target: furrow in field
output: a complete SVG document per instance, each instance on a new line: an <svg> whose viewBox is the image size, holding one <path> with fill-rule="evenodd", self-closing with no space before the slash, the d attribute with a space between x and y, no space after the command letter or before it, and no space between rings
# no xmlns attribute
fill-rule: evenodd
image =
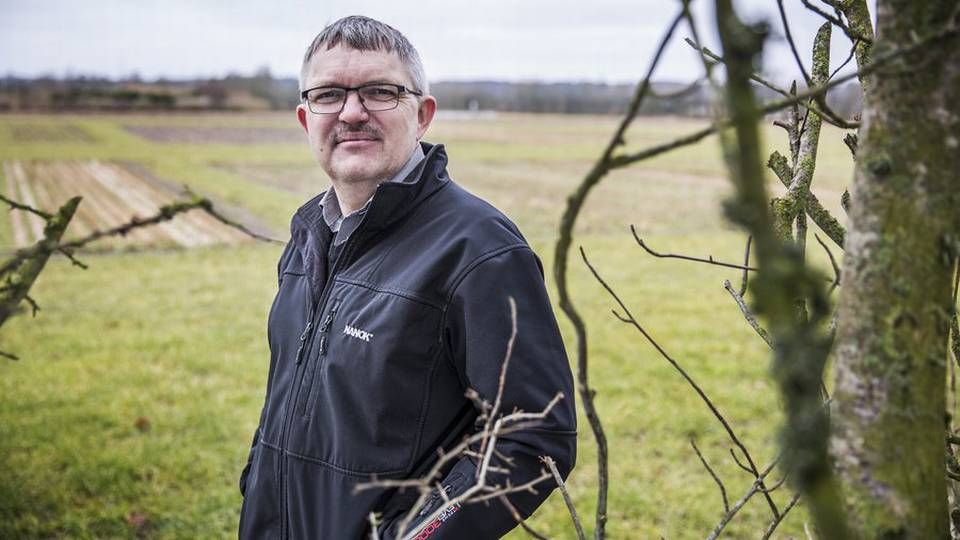
<svg viewBox="0 0 960 540"><path fill-rule="evenodd" d="M169 203L176 197L172 194L161 189L132 172L117 165L113 165L114 169L120 177L125 179L127 185L134 186L148 199L158 206ZM197 230L189 221L194 212L193 211L179 215L169 222L173 226L179 231L178 243L186 247L192 247L205 245L213 243L206 235Z"/></svg>
<svg viewBox="0 0 960 540"><path fill-rule="evenodd" d="M206 215L198 211L190 211L175 218L170 223L174 224L182 231L184 238L189 239L189 243L180 243L189 247L208 245L216 243L217 239L211 236L210 232L204 229L197 220L197 216ZM165 204L171 201L175 196L171 193L144 179L126 168L115 166L118 173L126 180L129 185L135 185L151 200L155 201L159 204Z"/></svg>
<svg viewBox="0 0 960 540"><path fill-rule="evenodd" d="M84 222L90 224L91 230L106 229L116 226L128 220L130 211L126 209L122 203L111 200L111 193L100 184L87 169L87 164L83 162L65 162L57 164L58 178L70 178L72 182L71 189L84 196L84 200L78 211ZM125 238L115 238L103 241L118 245L135 241L140 242L146 241L149 237L135 230Z"/></svg>
<svg viewBox="0 0 960 540"><path fill-rule="evenodd" d="M72 197L78 195L84 198L78 208L71 226L71 231L75 232L74 237L87 235L98 229L101 225L102 219L98 214L89 182L85 180L84 176L77 166L77 162L52 162L45 165L50 178L56 181L51 191L55 192L57 197L61 199L60 204Z"/></svg>
<svg viewBox="0 0 960 540"><path fill-rule="evenodd" d="M137 213L144 218L156 213L159 209L159 205L144 191L144 182L130 182L122 176L116 167L97 161L93 161L88 165L96 179L105 187L118 195ZM154 231L162 231L179 244L185 246L191 246L196 245L196 241L185 228L174 220L161 223L151 228Z"/></svg>
<svg viewBox="0 0 960 540"><path fill-rule="evenodd" d="M28 245L29 241L29 232L25 223L25 216L23 211L11 211L10 214L12 226L13 241L14 247L24 247ZM10 162L4 162L4 174L6 178L6 193L9 198L16 200L18 196L17 193L17 188L11 168Z"/></svg>
<svg viewBox="0 0 960 540"><path fill-rule="evenodd" d="M20 201L32 207L37 208L37 204L34 197L24 170L22 162L16 161L11 164L10 172L12 177L19 188L19 192L18 196ZM44 221L40 217L27 213L26 218L29 228L33 232L33 237L32 241L37 241L43 238ZM14 196L15 200L18 197Z"/></svg>
<svg viewBox="0 0 960 540"><path fill-rule="evenodd" d="M132 197L126 190L117 190L111 187L108 180L101 178L100 168L96 167L94 162L86 162L80 165L92 185L91 191L102 194L101 201L103 206L112 217L111 225L115 226L127 222L134 216L145 217L156 212L154 205L143 205L141 198ZM169 232L167 228L161 225L134 229L127 237L133 240L146 245L157 244L176 243L176 239Z"/></svg>
<svg viewBox="0 0 960 540"><path fill-rule="evenodd" d="M57 189L63 185L62 178L55 169L55 164L34 162L28 170L38 203L46 210L52 213L57 211L72 195L67 195ZM90 233L90 224L81 219L78 211L69 224L66 236L81 236ZM85 205L81 202L80 209Z"/></svg>

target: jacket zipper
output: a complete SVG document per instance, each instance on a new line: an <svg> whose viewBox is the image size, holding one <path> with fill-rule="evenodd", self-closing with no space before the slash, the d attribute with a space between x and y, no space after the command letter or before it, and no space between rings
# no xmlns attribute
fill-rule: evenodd
<svg viewBox="0 0 960 540"><path fill-rule="evenodd" d="M290 410L291 402L301 392L305 365L301 366L303 358L309 356L309 347L303 347L309 339L311 328L316 327L313 323L315 314L323 312L338 271L352 253L352 249L356 243L367 216L364 216L345 246L333 267L324 286L319 302L312 306L306 327L301 335L301 341L298 347L296 368L294 379L297 383L297 389L289 395L285 413L286 419L283 424L280 439L282 450L280 457L280 472L278 484L280 513L280 539L290 538L289 527L289 505L287 500L286 455L289 440L289 428L295 416Z"/></svg>
<svg viewBox="0 0 960 540"><path fill-rule="evenodd" d="M320 329L320 357L325 356L329 340L330 331L337 312L340 306L341 300L339 299L335 301L331 310Z"/></svg>
<svg viewBox="0 0 960 540"><path fill-rule="evenodd" d="M297 393L297 414L303 416L307 416L307 408L311 400L323 364L322 359L325 355L329 341L329 334L342 300L338 298L333 301L333 305L321 324L318 329L319 333L319 353L314 363L312 371L309 370L309 363L305 366L300 387Z"/></svg>

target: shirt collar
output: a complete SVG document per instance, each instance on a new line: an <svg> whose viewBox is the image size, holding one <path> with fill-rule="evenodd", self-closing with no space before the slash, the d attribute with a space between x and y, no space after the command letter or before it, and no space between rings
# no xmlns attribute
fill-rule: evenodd
<svg viewBox="0 0 960 540"><path fill-rule="evenodd" d="M323 215L324 220L334 233L340 228L340 224L344 218L349 216L343 216L342 211L335 193L335 188L331 185L319 202ZM403 166L397 173L387 180L380 183L393 182L400 183L406 180L413 184L420 178L416 176L408 179L408 176L425 156L420 144L417 143L411 155ZM366 202L362 208L350 215L364 212L369 205L373 197L371 196Z"/></svg>

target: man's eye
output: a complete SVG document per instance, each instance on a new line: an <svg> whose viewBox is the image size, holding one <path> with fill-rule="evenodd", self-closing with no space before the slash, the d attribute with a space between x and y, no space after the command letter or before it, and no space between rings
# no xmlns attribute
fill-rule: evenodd
<svg viewBox="0 0 960 540"><path fill-rule="evenodd" d="M343 92L337 89L322 89L315 92L311 97L311 101L318 103L334 103L340 101L343 95Z"/></svg>
<svg viewBox="0 0 960 540"><path fill-rule="evenodd" d="M383 87L370 87L364 88L364 96L371 99L387 101L395 99L397 95L397 90L391 87L381 86Z"/></svg>

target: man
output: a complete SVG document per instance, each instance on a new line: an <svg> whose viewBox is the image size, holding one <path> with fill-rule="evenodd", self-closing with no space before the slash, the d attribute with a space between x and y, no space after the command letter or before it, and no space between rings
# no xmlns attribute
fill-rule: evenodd
<svg viewBox="0 0 960 540"><path fill-rule="evenodd" d="M278 264L279 289L269 315L268 334L271 358L265 402L240 487L244 497L239 529L242 538L338 539L371 536L370 513L379 516L378 537L391 539L419 496L417 489L354 489L357 484L373 480L421 478L436 464L441 451L451 449L479 428L478 409L465 394L470 388L491 404L497 397L500 373L512 332L509 298L516 300L516 333L499 411L541 412L559 391L565 397L537 424L499 437L487 484L519 486L542 475L541 455L554 457L563 476L573 467L575 456L575 418L571 372L544 286L540 263L512 222L448 178L444 147L420 142L434 116L437 101L429 94L419 55L403 35L388 25L363 17L346 17L325 28L306 51L301 74L302 103L296 113L316 157L333 186L298 209L291 222L291 238ZM437 491L411 522L410 535L419 538L498 538L517 524L502 501L447 506ZM450 500L474 485L479 467L475 455L465 453L444 466L434 482ZM547 497L554 484L550 481L508 496L511 505L526 517ZM443 517L422 522L439 509Z"/></svg>

